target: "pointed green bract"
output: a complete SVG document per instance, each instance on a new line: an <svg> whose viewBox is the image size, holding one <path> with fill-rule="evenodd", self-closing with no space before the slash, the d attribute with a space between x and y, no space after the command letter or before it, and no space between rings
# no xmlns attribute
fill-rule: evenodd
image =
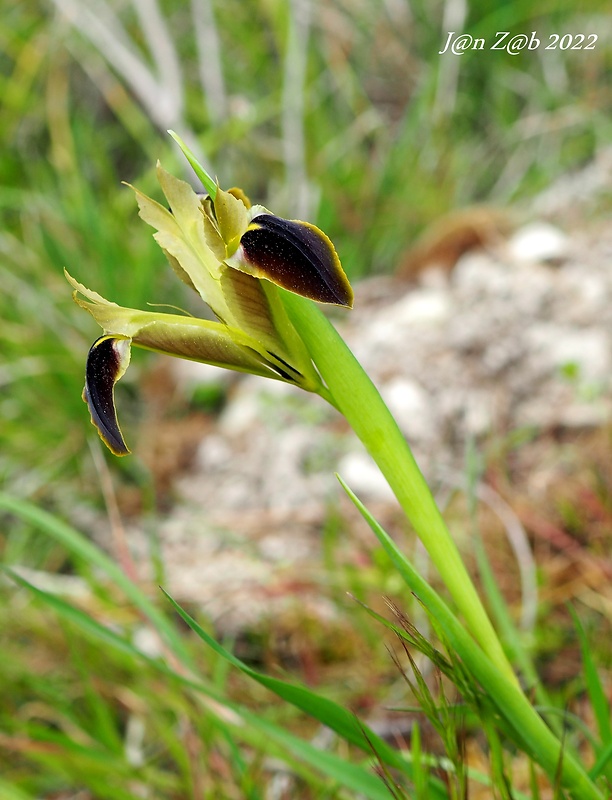
<svg viewBox="0 0 612 800"><path fill-rule="evenodd" d="M169 135L177 142L183 153L194 170L195 173L202 183L206 190L214 201L217 187L216 182L211 178L201 165L191 150L173 130L168 130Z"/></svg>

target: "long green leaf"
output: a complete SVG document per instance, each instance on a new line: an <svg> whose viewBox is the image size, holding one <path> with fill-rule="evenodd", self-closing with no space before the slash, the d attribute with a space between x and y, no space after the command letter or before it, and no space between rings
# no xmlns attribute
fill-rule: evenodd
<svg viewBox="0 0 612 800"><path fill-rule="evenodd" d="M290 683L265 675L254 670L224 648L202 629L194 619L189 615L166 593L167 597L181 617L208 646L248 676L278 695L282 699L318 720L333 730L346 741L375 756L386 764L399 770L411 779L412 770L409 762L364 724L360 723L353 714L336 703L313 692L305 687ZM441 783L433 778L430 782L431 798L447 798L446 791Z"/></svg>
<svg viewBox="0 0 612 800"><path fill-rule="evenodd" d="M274 741L281 751L290 753L312 769L371 800L389 800L389 793L381 780L368 769L360 765L350 763L335 754L322 751L310 744L290 734L283 728L226 700L222 695L197 681L174 671L166 662L143 654L130 642L111 629L101 624L79 609L57 596L37 588L12 570L4 570L18 584L29 591L57 614L76 626L88 636L98 641L106 647L110 647L152 667L170 679L175 680L188 689L199 693L223 705L243 722L234 725L225 718L218 717L219 726L227 727L235 738L240 739L256 747L268 739Z"/></svg>
<svg viewBox="0 0 612 800"><path fill-rule="evenodd" d="M339 478L341 484L351 500L370 526L401 576L409 587L418 597L443 630L447 640L473 675L479 682L515 734L516 740L528 749L528 753L545 769L551 780L555 779L560 763L564 786L571 789L581 799L603 800L603 796L580 764L566 751L538 714L518 687L504 676L478 646L441 598L418 573L390 537L346 484Z"/></svg>
<svg viewBox="0 0 612 800"><path fill-rule="evenodd" d="M180 637L166 617L134 582L132 582L116 563L80 533L56 517L28 502L0 493L0 508L20 517L53 538L73 554L92 566L104 572L125 595L151 622L174 653L187 665L191 665L192 660Z"/></svg>
<svg viewBox="0 0 612 800"><path fill-rule="evenodd" d="M322 773L335 780L341 785L354 791L368 800L389 800L390 793L380 778L369 769L349 762L343 758L332 753L318 749L311 744L291 734L285 729L260 718L257 721L257 726L261 732L303 761L314 767ZM250 720L251 714L244 717Z"/></svg>

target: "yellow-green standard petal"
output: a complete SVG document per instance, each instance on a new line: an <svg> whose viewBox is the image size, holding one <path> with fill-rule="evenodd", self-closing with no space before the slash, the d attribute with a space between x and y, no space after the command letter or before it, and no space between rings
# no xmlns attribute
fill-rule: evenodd
<svg viewBox="0 0 612 800"><path fill-rule="evenodd" d="M240 243L240 239L247 229L249 224L249 216L247 207L244 201L230 192L226 192L218 188L214 202L214 209L220 234L225 244L226 250L225 257L230 257L237 249Z"/></svg>
<svg viewBox="0 0 612 800"><path fill-rule="evenodd" d="M158 165L158 178L171 208L172 212L133 187L139 207L139 213L142 219L157 230L154 237L164 252L172 256L175 261L171 261L173 268L185 282L192 284L203 299L220 319L227 321L229 313L219 286L219 280L222 263L208 245L204 223L201 200L188 184L175 178ZM186 273L187 279L181 272Z"/></svg>

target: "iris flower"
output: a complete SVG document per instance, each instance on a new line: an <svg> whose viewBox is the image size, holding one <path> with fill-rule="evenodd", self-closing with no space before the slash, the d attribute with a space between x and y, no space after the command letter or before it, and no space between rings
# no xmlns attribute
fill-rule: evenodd
<svg viewBox="0 0 612 800"><path fill-rule="evenodd" d="M280 296L284 289L323 303L352 307L352 290L330 239L311 223L281 219L260 205L252 205L240 189L225 191L214 185L207 196L197 195L188 184L172 176L158 165L157 174L170 210L135 189L141 218L156 230L154 236L176 274L203 298L217 320L124 308L91 291L67 274L75 301L92 315L105 332L89 349L83 398L87 402L93 423L104 442L116 456L129 453L118 423L114 401L114 386L129 366L131 345L166 354L284 381L324 396L328 394L303 341L289 319Z"/></svg>
<svg viewBox="0 0 612 800"><path fill-rule="evenodd" d="M141 217L156 229L155 237L178 276L201 296L217 320L122 308L71 279L76 302L92 314L105 333L94 343L88 355L84 396L102 440L119 456L128 452L116 418L113 393L116 381L123 375L129 363L131 345L284 381L323 396L345 417L379 467L416 531L466 622L465 627L408 562L365 508L350 494L410 588L439 620L446 638L491 699L504 698L498 710L520 734L520 746L527 744L550 774L558 777L560 759L567 785L587 788L588 777L564 750L519 689L516 676L443 519L403 435L375 387L337 332L320 311L303 298L351 307L353 294L330 240L310 223L280 219L260 206L252 206L240 190L221 191L174 135L209 194L202 199L190 187L159 168L157 173L170 210L136 191Z"/></svg>

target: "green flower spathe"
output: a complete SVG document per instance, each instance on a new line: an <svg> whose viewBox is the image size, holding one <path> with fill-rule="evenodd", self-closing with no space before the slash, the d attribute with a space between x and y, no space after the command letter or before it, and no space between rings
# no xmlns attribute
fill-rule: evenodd
<svg viewBox="0 0 612 800"><path fill-rule="evenodd" d="M223 191L217 186L214 197L197 195L190 186L158 167L158 177L170 210L135 189L141 218L157 230L154 236L178 276L199 294L216 316L216 321L194 317L125 308L105 299L67 275L77 303L91 313L104 332L90 350L87 361L84 397L102 440L117 456L129 453L118 424L114 403L114 386L128 368L131 344L158 352L285 381L324 396L328 394L304 344L286 313L280 297L279 287L321 302L352 306L353 294L334 248L323 232L309 223L280 219L261 206L252 206L240 190Z"/></svg>

